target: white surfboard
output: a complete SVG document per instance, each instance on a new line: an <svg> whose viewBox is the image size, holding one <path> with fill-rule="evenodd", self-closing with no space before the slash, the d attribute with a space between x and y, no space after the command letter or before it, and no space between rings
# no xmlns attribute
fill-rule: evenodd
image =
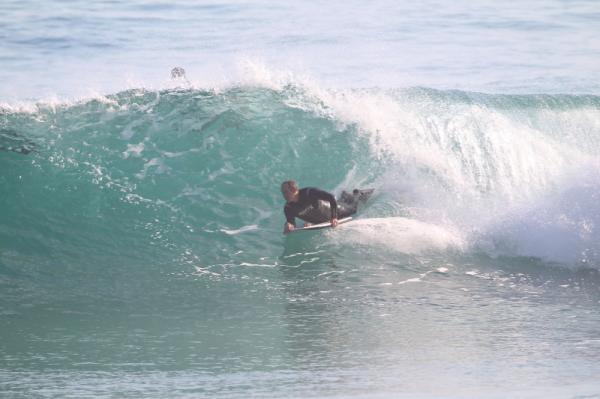
<svg viewBox="0 0 600 399"><path fill-rule="evenodd" d="M314 224L307 227L297 228L296 228L289 233L291 233L310 230L317 230L331 227L331 223L329 222L323 222L325 223ZM347 218L338 219L338 225L348 222L352 220L352 217L345 217Z"/></svg>

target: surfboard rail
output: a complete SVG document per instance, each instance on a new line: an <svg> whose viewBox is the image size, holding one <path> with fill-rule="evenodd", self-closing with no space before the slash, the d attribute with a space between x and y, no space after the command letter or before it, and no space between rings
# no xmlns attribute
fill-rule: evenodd
<svg viewBox="0 0 600 399"><path fill-rule="evenodd" d="M329 222L323 222L325 223L314 224L306 227L298 228L293 229L295 230L290 231L290 233L301 232L299 231L317 230L327 228L331 228L331 223ZM352 220L352 217L345 217L347 218L338 219L338 225L346 223Z"/></svg>

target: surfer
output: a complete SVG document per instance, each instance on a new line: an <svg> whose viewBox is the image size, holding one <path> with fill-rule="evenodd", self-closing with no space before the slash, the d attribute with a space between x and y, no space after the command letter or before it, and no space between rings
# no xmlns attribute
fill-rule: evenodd
<svg viewBox="0 0 600 399"><path fill-rule="evenodd" d="M314 187L307 187L299 189L297 183L293 180L289 180L282 183L281 190L286 202L284 209L286 220L284 227L284 235L295 229L295 218L297 217L305 221L305 227L315 223L322 223L330 221L332 227L336 227L338 223L338 217L343 218L356 213L357 207L357 201L355 201L355 196L344 192L342 195L342 200L347 206L338 204L335 197L331 194L327 192Z"/></svg>

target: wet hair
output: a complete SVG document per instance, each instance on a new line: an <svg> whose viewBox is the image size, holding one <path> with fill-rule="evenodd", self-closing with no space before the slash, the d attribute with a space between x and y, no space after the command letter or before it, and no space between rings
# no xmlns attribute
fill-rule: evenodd
<svg viewBox="0 0 600 399"><path fill-rule="evenodd" d="M181 77L185 78L186 72L185 74L185 70L181 67L176 67L171 70L171 77L172 79L183 78Z"/></svg>
<svg viewBox="0 0 600 399"><path fill-rule="evenodd" d="M281 185L281 189L282 193L289 190L293 189L294 191L298 190L298 186L296 182L297 181L291 180L286 180L288 181L284 181Z"/></svg>

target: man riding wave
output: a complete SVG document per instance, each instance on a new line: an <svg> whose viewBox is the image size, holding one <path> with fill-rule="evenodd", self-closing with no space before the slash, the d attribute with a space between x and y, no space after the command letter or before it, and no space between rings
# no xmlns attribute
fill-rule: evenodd
<svg viewBox="0 0 600 399"><path fill-rule="evenodd" d="M344 204L339 204L335 197L330 193L314 187L307 187L299 189L297 183L293 180L289 180L282 183L281 190L286 202L284 209L286 220L284 227L284 234L288 233L296 228L295 218L297 217L305 221L305 227L315 223L323 223L329 221L332 227L336 227L338 223L338 218L344 218L356 213L358 202L361 192L355 189L351 195L343 191L341 200Z"/></svg>

